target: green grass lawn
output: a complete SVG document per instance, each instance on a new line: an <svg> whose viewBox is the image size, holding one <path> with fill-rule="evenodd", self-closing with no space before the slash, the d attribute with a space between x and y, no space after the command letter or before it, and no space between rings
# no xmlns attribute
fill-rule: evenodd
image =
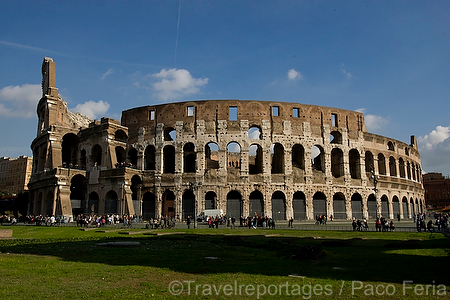
<svg viewBox="0 0 450 300"><path fill-rule="evenodd" d="M201 299L418 299L448 299L450 294L450 277L447 272L450 265L450 240L441 234L419 233L336 232L324 231L223 229L147 230L151 233L160 232L179 233L167 235L122 234L118 231L100 232L96 230L82 231L75 227L60 227L18 226L0 228L13 230L13 239L0 239L0 298L5 299L170 299L182 298ZM139 246L121 247L110 247L97 245L101 243L127 241L139 242Z"/></svg>

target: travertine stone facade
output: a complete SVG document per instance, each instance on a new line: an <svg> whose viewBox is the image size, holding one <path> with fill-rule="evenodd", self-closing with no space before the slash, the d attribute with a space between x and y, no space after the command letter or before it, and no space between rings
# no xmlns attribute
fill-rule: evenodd
<svg viewBox="0 0 450 300"><path fill-rule="evenodd" d="M180 219L197 214L204 209L221 208L228 216L267 215L279 220L290 219L313 219L318 215L333 215L335 219L394 217L408 218L424 209L420 161L416 139L412 136L410 144L366 132L363 113L333 108L282 102L225 100L192 101L140 107L123 111L121 122L105 118L87 124L83 118L74 119L55 88L55 65L51 59L45 58L43 65L43 96L38 106L39 125L38 134L32 145L35 159L32 179L30 183L33 199L30 210L35 213L72 215L80 213L121 214L141 214L145 219L167 215ZM375 192L372 174L377 182Z"/></svg>

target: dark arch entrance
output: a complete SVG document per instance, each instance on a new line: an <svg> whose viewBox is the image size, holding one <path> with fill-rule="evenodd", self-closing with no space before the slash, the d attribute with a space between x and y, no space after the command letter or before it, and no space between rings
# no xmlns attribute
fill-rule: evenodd
<svg viewBox="0 0 450 300"><path fill-rule="evenodd" d="M293 197L293 207L294 219L297 220L305 220L307 219L306 210L306 198L304 193L302 192L296 192Z"/></svg>
<svg viewBox="0 0 450 300"><path fill-rule="evenodd" d="M272 218L275 220L286 220L286 201L284 193L280 191L276 191L272 196Z"/></svg>
<svg viewBox="0 0 450 300"><path fill-rule="evenodd" d="M249 201L249 215L253 217L255 213L259 216L263 216L264 214L264 202L262 193L258 191L254 191L250 194Z"/></svg>
<svg viewBox="0 0 450 300"><path fill-rule="evenodd" d="M242 198L241 194L237 191L232 191L227 194L227 206L226 204L227 209L226 213L227 217L234 217L237 219L241 217L243 217L242 204Z"/></svg>
<svg viewBox="0 0 450 300"><path fill-rule="evenodd" d="M154 194L150 192L146 192L143 196L142 209L142 215L144 220L149 220L156 217L155 215L156 211L155 206L155 196Z"/></svg>

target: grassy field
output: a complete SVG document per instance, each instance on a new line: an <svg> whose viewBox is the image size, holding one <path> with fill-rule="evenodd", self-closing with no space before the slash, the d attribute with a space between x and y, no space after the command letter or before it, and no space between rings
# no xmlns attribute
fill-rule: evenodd
<svg viewBox="0 0 450 300"><path fill-rule="evenodd" d="M97 230L82 231L75 227L62 227L19 226L0 229L13 229L13 239L0 239L0 299L175 299L179 298L202 299L420 299L448 299L450 294L450 240L441 234L419 233L336 232L328 231L221 229L148 230L147 233L170 233L165 235L144 235L143 229L101 232ZM138 245L125 246L121 242L138 242Z"/></svg>

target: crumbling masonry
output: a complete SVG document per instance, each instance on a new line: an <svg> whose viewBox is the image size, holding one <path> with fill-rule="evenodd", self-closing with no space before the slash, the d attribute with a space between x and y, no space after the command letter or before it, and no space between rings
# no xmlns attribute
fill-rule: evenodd
<svg viewBox="0 0 450 300"><path fill-rule="evenodd" d="M44 58L42 70L42 82L43 94L37 108L39 120L37 136L32 143L33 157L33 170L29 188L31 193L30 212L35 214L72 216L79 214L140 214L146 219L166 215L183 220L206 209L221 208L227 216L265 215L280 220L293 218L297 220L312 220L318 215L333 215L334 219L375 218L379 216L409 218L425 209L420 160L416 139L412 135L410 144L367 132L362 113L334 108L283 102L224 100L192 101L139 107L123 111L121 122L103 117L100 122L70 112L57 91L55 79L55 64L51 58Z"/></svg>

